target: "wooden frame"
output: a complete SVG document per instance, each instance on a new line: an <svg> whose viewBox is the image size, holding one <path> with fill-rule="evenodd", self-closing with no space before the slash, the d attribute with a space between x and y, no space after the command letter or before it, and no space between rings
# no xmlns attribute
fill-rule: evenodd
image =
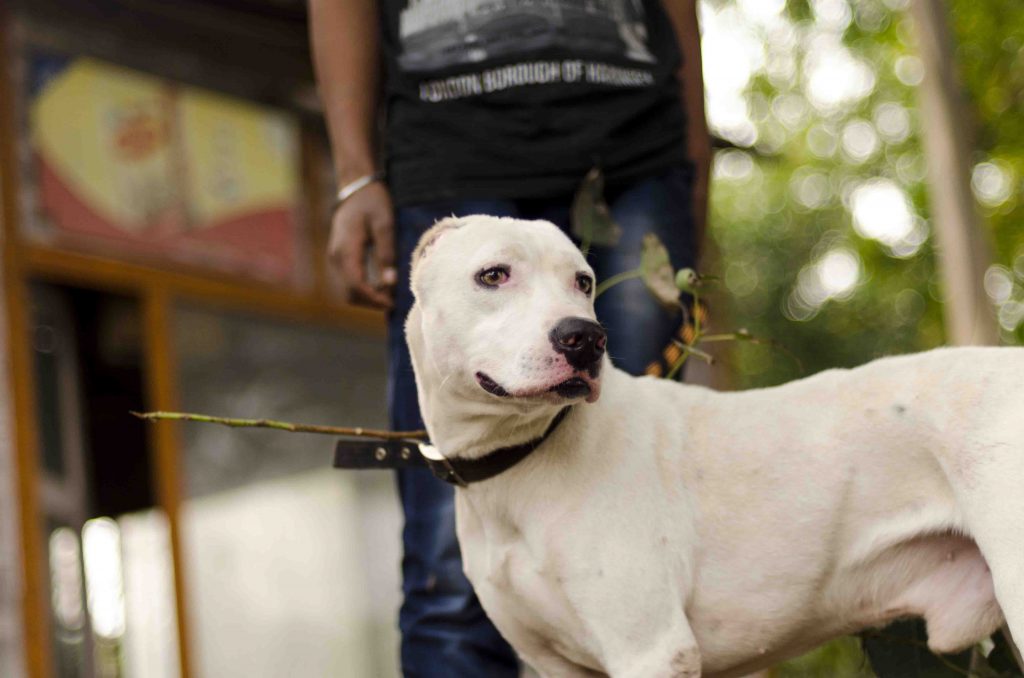
<svg viewBox="0 0 1024 678"><path fill-rule="evenodd" d="M36 401L29 331L27 289L29 281L38 280L130 294L142 301L144 364L148 405L155 409L175 409L178 403L176 354L172 334L174 305L182 301L298 322L331 325L350 331L384 337L383 314L340 303L331 296L324 257L313 255L313 288L307 292L289 290L229 276L168 265L160 268L56 249L25 240L21 226L19 144L15 93L10 79L9 61L17 52L11 38L12 16L0 10L0 168L0 215L3 225L3 279L10 347L9 358L13 397L11 419L14 423L24 584L23 617L28 675L32 678L52 676L48 606L49 589L44 567L46 561L39 511L39 480ZM169 522L173 562L181 674L185 678L194 674L190 650L184 565L178 516L182 493L180 440L172 423L158 423L151 430L151 450L154 457L153 486ZM304 129L302 143L303 216L314 253L325 252L325 229L308 226L325 213L321 177L327 165L318 136Z"/></svg>
<svg viewBox="0 0 1024 678"><path fill-rule="evenodd" d="M178 636L179 658L182 678L187 678L192 673L189 653L187 604L184 596L185 586L184 562L178 514L181 502L180 444L175 427L159 424L150 428L151 449L155 458L153 484L156 489L159 503L167 515L170 536ZM176 357L171 337L173 333L169 293L158 287L147 290L143 300L143 311L145 368L148 403L155 410L179 410L176 383Z"/></svg>
<svg viewBox="0 0 1024 678"><path fill-rule="evenodd" d="M16 128L11 94L12 90L7 63L13 51L9 38L10 17L4 11L0 16L0 141L0 205L3 228L3 280L7 318L11 387L13 395L11 419L14 423L15 463L18 475L23 588L23 616L26 664L31 678L42 678L52 674L52 664L48 644L46 585L42 566L44 558L38 509L38 441L35 428L35 390L28 339L27 294L26 277L20 254L18 202L17 150L14 132Z"/></svg>

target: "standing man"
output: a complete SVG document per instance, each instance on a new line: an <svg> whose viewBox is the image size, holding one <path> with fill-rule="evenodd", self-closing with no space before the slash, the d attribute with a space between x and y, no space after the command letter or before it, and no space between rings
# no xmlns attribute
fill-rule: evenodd
<svg viewBox="0 0 1024 678"><path fill-rule="evenodd" d="M591 168L600 167L606 180L605 197L622 232L617 244L591 248L590 260L599 279L638 266L643 234L655 232L667 246L675 267L693 266L705 219L711 149L704 115L696 0L310 0L313 51L338 179L339 203L333 216L329 253L358 302L389 310L389 398L391 425L399 430L421 428L411 365L401 328L412 302L408 281L410 255L421 233L442 217L477 213L552 221L568 231L574 191ZM403 671L406 676L506 678L519 675L516 657L486 617L463 573L455 534L452 489L425 470L399 471L398 486L405 514L403 574L405 599L400 614ZM636 374L661 369L662 352L680 325L679 315L661 309L637 279L614 287L597 300L597 314L608 330L610 352L616 365ZM379 136L380 113L387 122Z"/></svg>

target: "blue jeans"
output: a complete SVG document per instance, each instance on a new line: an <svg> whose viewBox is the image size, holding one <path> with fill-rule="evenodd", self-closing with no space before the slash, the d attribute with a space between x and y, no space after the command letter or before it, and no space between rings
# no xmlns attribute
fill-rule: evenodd
<svg viewBox="0 0 1024 678"><path fill-rule="evenodd" d="M455 531L453 489L423 469L398 471L398 488L405 515L403 571L404 600L400 613L401 657L404 676L419 678L511 678L518 675L518 663L513 652L487 618L463 573ZM399 272L395 308L389 319L389 364L388 395L392 428L408 430L422 427L410 358L404 339L403 324L413 301L408 282L410 256L422 233L436 221L446 216L478 214L549 220L568 232L572 195L554 199L508 200L466 200L400 208L395 216ZM599 281L639 265L642 235L654 231L668 247L674 267L693 266L695 258L691 204L692 180L687 168L675 168L663 174L605 194L613 215L625 232L615 248L591 247L589 259ZM597 315L608 331L608 351L616 366L639 375L651 361L657 360L681 322L680 313L666 311L649 295L641 280L631 280L610 289L597 300Z"/></svg>

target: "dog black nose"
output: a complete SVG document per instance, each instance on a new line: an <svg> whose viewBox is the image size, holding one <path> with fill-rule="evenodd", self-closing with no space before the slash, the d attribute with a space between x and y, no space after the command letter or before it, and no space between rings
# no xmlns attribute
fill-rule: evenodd
<svg viewBox="0 0 1024 678"><path fill-rule="evenodd" d="M571 366L577 369L585 369L595 364L604 354L607 338L605 330L597 323L584 318L574 317L567 317L559 321L551 331L549 336L555 351L564 355Z"/></svg>

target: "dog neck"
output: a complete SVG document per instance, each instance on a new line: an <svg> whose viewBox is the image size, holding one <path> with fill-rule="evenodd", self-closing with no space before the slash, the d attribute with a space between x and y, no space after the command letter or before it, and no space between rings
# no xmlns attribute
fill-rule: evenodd
<svg viewBox="0 0 1024 678"><path fill-rule="evenodd" d="M520 444L497 448L477 458L468 458L460 456L444 457L433 445L421 446L421 453L436 476L445 481L460 487L468 487L470 484L490 479L503 473L523 461L545 443L570 412L572 406L565 406L559 411L542 436Z"/></svg>
<svg viewBox="0 0 1024 678"><path fill-rule="evenodd" d="M422 417L434 446L447 458L478 459L499 448L520 445L541 438L549 428L562 408L556 404L520 404L504 399L480 398L477 392L466 393L446 382L446 378L425 353L420 329L418 308L413 307L406 325L406 334L416 378L417 393Z"/></svg>
<svg viewBox="0 0 1024 678"><path fill-rule="evenodd" d="M442 380L430 380L420 397L422 413L432 442L445 457L472 460L479 459L501 448L516 446L539 440L551 429L562 408L552 405L523 407L510 411L509 403L476 403L442 388L433 388Z"/></svg>

